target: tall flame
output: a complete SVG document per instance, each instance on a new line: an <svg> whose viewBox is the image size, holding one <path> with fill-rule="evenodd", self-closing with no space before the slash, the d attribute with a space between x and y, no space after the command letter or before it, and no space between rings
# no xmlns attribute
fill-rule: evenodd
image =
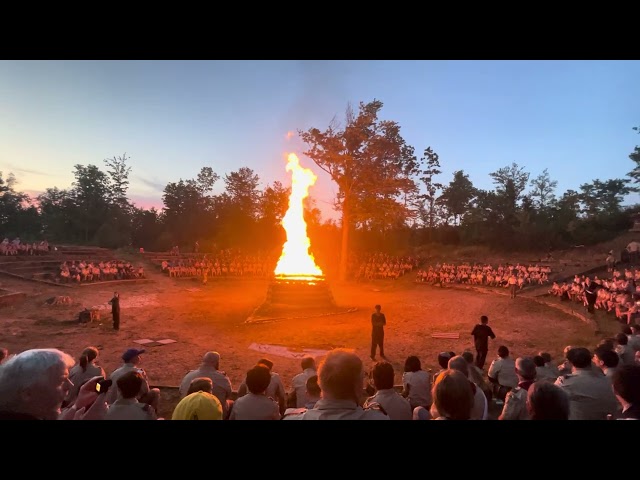
<svg viewBox="0 0 640 480"><path fill-rule="evenodd" d="M282 224L286 232L287 239L283 247L281 256L274 271L275 275L293 275L297 276L312 275L319 276L323 275L322 270L316 265L313 255L309 254L310 240L307 235L307 227L303 214L303 201L308 195L308 188L316 183L317 177L311 170L301 167L297 156L292 153L288 155L286 170L292 172L292 184L288 210L282 220Z"/></svg>

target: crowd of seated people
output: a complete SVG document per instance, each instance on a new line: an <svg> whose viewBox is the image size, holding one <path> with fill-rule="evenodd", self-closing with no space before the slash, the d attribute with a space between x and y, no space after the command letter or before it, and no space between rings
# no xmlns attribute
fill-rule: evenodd
<svg viewBox="0 0 640 480"><path fill-rule="evenodd" d="M596 296L594 308L614 315L621 322L629 324L640 318L640 308L638 304L640 300L640 269L634 269L626 268L622 269L615 267L609 272L606 279L598 276L591 277L575 275L572 281L554 282L548 293L562 300L576 302L588 306L588 301L585 291L588 281L596 285L595 292Z"/></svg>
<svg viewBox="0 0 640 480"><path fill-rule="evenodd" d="M518 263L514 265L509 264L494 266L486 264L472 264L467 263L459 264L439 263L417 271L415 282L435 284L454 283L509 288L509 277L514 277L518 289L522 289L527 286L534 285L542 285L549 282L549 276L552 268L548 266L532 265L525 266Z"/></svg>
<svg viewBox="0 0 640 480"><path fill-rule="evenodd" d="M181 420L487 420L593 420L640 418L640 327L624 325L617 337L603 339L594 349L566 346L563 361L556 365L548 353L542 352L534 356L515 356L502 344L486 372L470 350L459 353L444 351L436 355L438 371L424 368L418 356L407 356L402 373L386 360L375 362L369 370L354 351L340 348L332 350L316 365L315 358L305 357L300 362L301 371L288 380L288 389L271 360L263 357L241 379L234 399L232 381L221 368L221 357L216 351L205 352L200 365L186 373L180 382L178 403L166 419ZM123 420L157 420L161 393L150 385L141 361L145 350L129 349L121 355L122 365L109 374L99 365L99 350L88 346L76 360L59 349L32 349L10 357L6 349L0 349L0 419ZM400 374L403 385L396 387L393 380Z"/></svg>
<svg viewBox="0 0 640 480"><path fill-rule="evenodd" d="M135 267L129 262L121 260L101 261L91 262L82 260L78 261L73 260L71 261L65 261L60 265L58 274L56 280L61 283L81 283L103 281L121 280L145 278L144 269L141 265L139 267Z"/></svg>
<svg viewBox="0 0 640 480"><path fill-rule="evenodd" d="M367 281L379 279L396 279L410 272L416 268L421 264L421 258L412 256L394 256L382 253L375 253L373 254L353 254L349 261L349 269L353 277L357 280L365 280Z"/></svg>
<svg viewBox="0 0 640 480"><path fill-rule="evenodd" d="M212 254L184 257L161 262L161 269L171 277L201 277L242 276L261 277L273 274L279 254L269 254L261 253L252 255L229 249Z"/></svg>
<svg viewBox="0 0 640 480"><path fill-rule="evenodd" d="M23 243L18 236L10 241L6 236L0 244L0 255L10 256L17 255L43 255L48 253L52 248L46 240L43 240L39 242L27 243Z"/></svg>

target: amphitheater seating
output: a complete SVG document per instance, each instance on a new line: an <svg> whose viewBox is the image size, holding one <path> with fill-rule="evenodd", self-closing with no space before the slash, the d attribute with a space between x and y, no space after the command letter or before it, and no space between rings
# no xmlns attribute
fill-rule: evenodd
<svg viewBox="0 0 640 480"><path fill-rule="evenodd" d="M8 276L65 287L83 286L119 282L142 282L146 279L120 280L114 280L103 282L93 282L77 284L73 282L62 284L59 280L60 265L65 261L74 261L84 260L95 262L116 260L113 252L105 248L77 246L57 246L57 250L52 250L45 254L35 256L19 255L0 257L0 273Z"/></svg>

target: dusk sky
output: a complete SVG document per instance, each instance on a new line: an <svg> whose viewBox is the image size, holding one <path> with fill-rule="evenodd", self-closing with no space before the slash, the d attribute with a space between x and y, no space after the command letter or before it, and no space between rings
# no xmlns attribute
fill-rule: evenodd
<svg viewBox="0 0 640 480"><path fill-rule="evenodd" d="M162 191L166 183L195 177L202 166L210 166L222 176L245 165L255 170L265 184L278 180L290 184L285 168L287 152L296 152L303 163L321 177L311 192L327 217L336 188L303 153L305 145L295 136L289 140L287 132L316 127L324 131L333 117L343 118L347 104L380 99L384 104L380 117L400 123L403 136L419 155L430 145L440 156L443 173L438 180L448 184L454 170L464 169L476 187L493 188L489 173L514 162L526 167L532 178L548 168L553 179L559 180L557 194L594 179L623 178L634 166L628 157L640 138L631 128L640 125L640 97L638 89L639 61L0 61L0 171L17 175L19 189L35 195L49 187L70 188L74 164L104 166L103 159L127 153L132 167L130 197L139 207L162 206ZM631 195L625 203L638 203L638 195ZM224 182L217 182L215 192L223 191Z"/></svg>

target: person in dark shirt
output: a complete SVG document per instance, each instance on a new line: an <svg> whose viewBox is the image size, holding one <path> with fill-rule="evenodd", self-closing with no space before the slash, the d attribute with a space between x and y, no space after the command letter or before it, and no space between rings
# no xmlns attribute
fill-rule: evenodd
<svg viewBox="0 0 640 480"><path fill-rule="evenodd" d="M375 313L373 313L371 317L372 331L371 354L371 359L375 360L376 350L379 345L380 354L383 359L385 359L384 350L384 327L386 324L386 317L381 311L381 305L375 305Z"/></svg>
<svg viewBox="0 0 640 480"><path fill-rule="evenodd" d="M483 369L485 364L488 351L488 338L495 339L496 337L490 326L488 326L488 317L484 315L480 317L481 323L476 325L470 334L474 337L474 342L477 354L476 357L476 364L478 368Z"/></svg>
<svg viewBox="0 0 640 480"><path fill-rule="evenodd" d="M112 306L113 326L114 330L119 330L120 322L120 311L119 294L115 291L113 297L109 302Z"/></svg>

